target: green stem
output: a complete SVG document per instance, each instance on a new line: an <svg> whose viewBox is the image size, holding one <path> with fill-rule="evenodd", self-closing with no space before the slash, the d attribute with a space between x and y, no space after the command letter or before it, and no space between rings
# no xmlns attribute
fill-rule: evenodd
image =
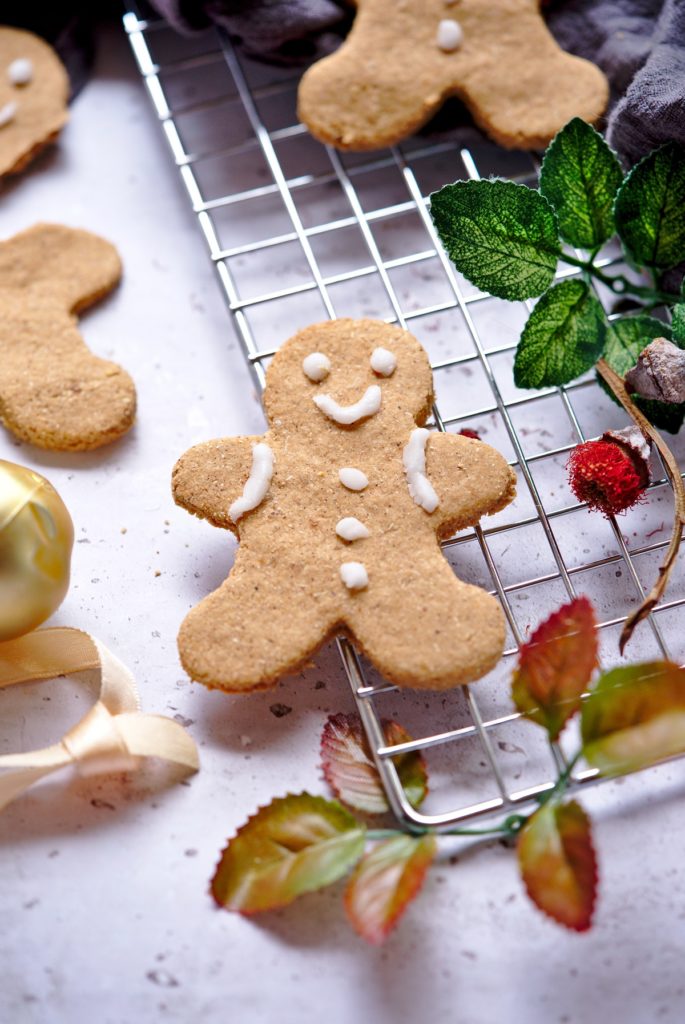
<svg viewBox="0 0 685 1024"><path fill-rule="evenodd" d="M651 301L653 305L664 304L672 305L679 301L679 296L673 293L665 292L658 289L635 284L623 275L611 276L605 273L591 261L585 261L562 252L561 260L582 270L611 289L614 293L622 295L629 294Z"/></svg>

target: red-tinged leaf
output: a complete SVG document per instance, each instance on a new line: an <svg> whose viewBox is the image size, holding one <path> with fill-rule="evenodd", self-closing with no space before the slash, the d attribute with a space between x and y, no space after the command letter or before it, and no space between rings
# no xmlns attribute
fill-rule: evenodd
<svg viewBox="0 0 685 1024"><path fill-rule="evenodd" d="M322 768L324 776L335 795L347 805L356 810L371 814L381 814L387 812L389 808L376 767L373 761L358 715L335 714L327 719L322 735L321 746ZM408 800L412 806L418 807L426 796L428 789L425 761L419 752L409 752L393 759ZM387 745L391 746L410 741L410 737L403 728L394 721L384 720L382 724Z"/></svg>
<svg viewBox="0 0 685 1024"><path fill-rule="evenodd" d="M517 709L529 718L546 728L551 740L556 740L567 721L579 710L582 694L587 688L597 661L597 642L594 611L588 598L580 597L563 606L540 625L527 643L521 648L519 664L512 681L512 696Z"/></svg>
<svg viewBox="0 0 685 1024"><path fill-rule="evenodd" d="M246 915L285 906L303 894L329 885L347 873L364 852L365 827L337 802L303 793L276 799L247 821L225 848L211 884L212 894L219 905Z"/></svg>
<svg viewBox="0 0 685 1024"><path fill-rule="evenodd" d="M520 869L528 895L539 909L562 925L580 932L590 928L597 890L597 864L592 840L590 820L577 801L563 804L550 800L532 815L519 834L517 850Z"/></svg>
<svg viewBox="0 0 685 1024"><path fill-rule="evenodd" d="M672 662L658 661L617 668L602 675L583 705L581 723L584 757L604 774L617 774L643 768L667 757L685 752L685 670Z"/></svg>
<svg viewBox="0 0 685 1024"><path fill-rule="evenodd" d="M358 934L372 944L382 943L401 917L410 902L418 893L435 855L437 844L434 836L428 834L418 839L408 835L399 835L378 843L363 857L349 880L345 895L345 906L349 919Z"/></svg>

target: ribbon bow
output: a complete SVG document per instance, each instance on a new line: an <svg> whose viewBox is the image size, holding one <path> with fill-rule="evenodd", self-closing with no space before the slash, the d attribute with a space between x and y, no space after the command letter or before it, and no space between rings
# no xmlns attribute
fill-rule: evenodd
<svg viewBox="0 0 685 1024"><path fill-rule="evenodd" d="M57 744L27 753L0 756L0 769L6 769L0 776L0 811L39 779L72 763L82 775L87 775L136 769L140 757L158 757L183 767L189 775L199 769L199 761L195 743L179 723L167 717L142 713L133 675L105 646L87 633L72 628L50 628L32 632L15 640L0 643L0 689L23 682L44 680L89 669L99 669L101 678L99 699L83 718Z"/></svg>

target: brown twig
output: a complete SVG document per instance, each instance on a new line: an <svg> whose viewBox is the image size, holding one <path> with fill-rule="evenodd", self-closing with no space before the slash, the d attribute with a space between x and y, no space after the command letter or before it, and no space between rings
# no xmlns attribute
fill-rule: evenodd
<svg viewBox="0 0 685 1024"><path fill-rule="evenodd" d="M664 560L659 569L657 580L642 604L626 620L619 641L619 649L622 654L637 625L647 617L660 599L665 590L680 547L685 519L685 489L678 465L673 454L659 432L653 427L631 399L626 389L623 379L611 369L604 359L600 359L595 366L598 372L622 406L646 438L653 441L661 456L674 493L674 520L670 543Z"/></svg>

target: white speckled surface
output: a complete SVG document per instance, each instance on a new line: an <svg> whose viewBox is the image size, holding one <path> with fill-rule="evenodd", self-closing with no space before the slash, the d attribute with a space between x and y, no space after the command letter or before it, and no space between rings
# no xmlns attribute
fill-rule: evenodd
<svg viewBox="0 0 685 1024"><path fill-rule="evenodd" d="M169 474L176 457L193 442L224 433L256 433L262 429L261 413L195 224L122 35L111 31L102 40L97 75L73 106L71 122L58 148L0 191L0 234L3 238L40 219L58 220L102 233L118 245L125 263L125 280L118 293L82 319L83 333L95 351L121 361L136 378L141 412L133 435L109 449L87 456L55 456L18 444L0 431L0 457L31 465L52 479L72 512L77 532L71 593L53 622L78 626L96 634L136 671L145 710L179 716L200 744L203 768L186 786L164 786L152 772L139 779L80 780L66 775L33 790L0 817L0 1020L32 1024L147 1024L152 1021L311 1024L324 1017L329 1024L411 1022L578 1024L682 1020L685 1007L682 954L685 931L682 802L684 765L671 765L584 796L595 815L602 881L595 930L584 938L566 933L545 920L525 900L511 853L494 842L439 865L399 930L382 949L369 949L353 936L342 915L339 888L306 898L288 910L250 921L215 910L207 894L207 883L224 841L256 806L287 790L323 790L318 771L318 735L327 711L351 710L351 699L336 658L324 652L313 669L267 693L234 699L188 684L174 649L177 626L188 608L222 579L231 563L232 541L172 505ZM3 693L0 705L2 750L36 746L58 737L83 711L90 697L81 682L66 681ZM534 759L535 735L521 725L515 743L501 747L517 779ZM276 703L292 710L278 717L269 708Z"/></svg>

